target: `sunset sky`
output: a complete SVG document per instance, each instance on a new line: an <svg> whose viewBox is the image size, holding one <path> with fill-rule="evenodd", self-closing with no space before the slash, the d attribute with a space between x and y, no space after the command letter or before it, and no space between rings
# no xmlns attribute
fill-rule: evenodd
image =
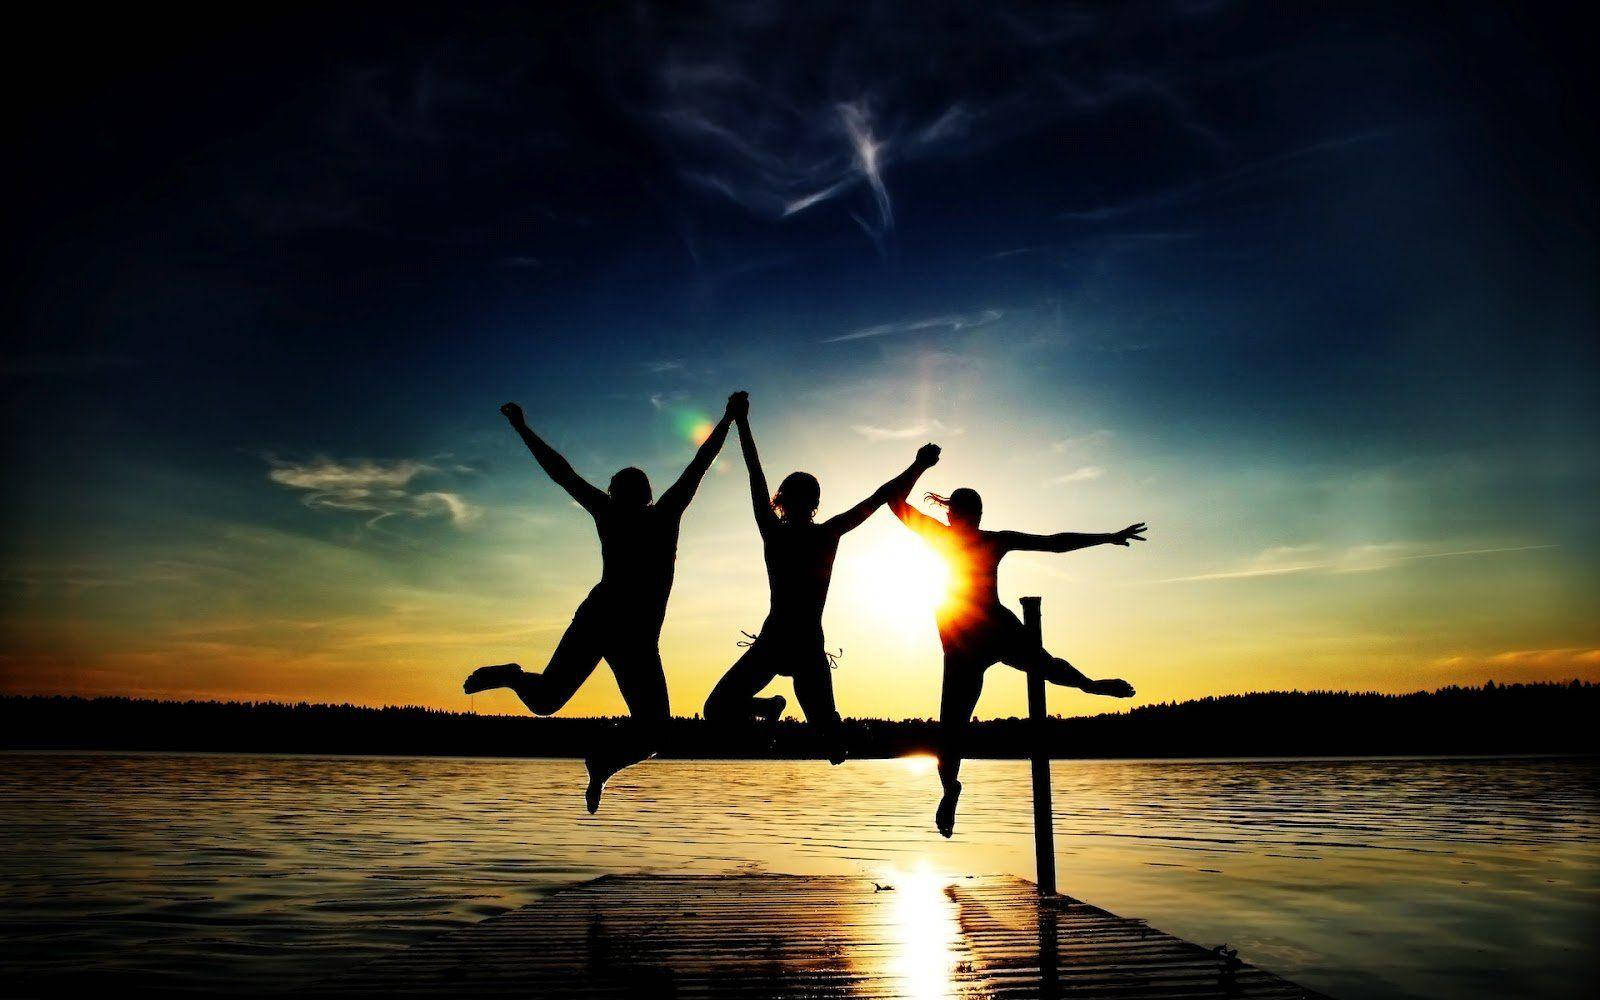
<svg viewBox="0 0 1600 1000"><path fill-rule="evenodd" d="M1147 545L1007 559L1001 595L1042 594L1047 645L1092 675L1128 677L1141 703L1281 687L1410 690L1447 684L1600 677L1600 412L1592 84L1575 71L1580 31L1491 3L1400 15L1384 3L1320 19L1290 4L1139 3L1113 15L1078 8L924 3L911 9L709 3L676 20L651 5L573 5L590 10L302 19L270 8L245 28L183 22L54 23L26 42L53 71L12 88L20 181L8 230L0 691L423 704L464 710L463 674L490 661L539 668L600 568L591 522L537 468L496 410L507 399L593 483L637 463L664 489L732 390L746 388L770 480L802 468L822 480L824 516L860 499L933 440L945 448L924 489L979 488L990 528L1103 531L1148 521ZM940 671L925 551L883 512L843 543L825 624L845 715L930 716L937 710ZM730 442L685 520L663 650L675 713L692 714L766 611L766 582L736 445ZM978 714L1021 712L1022 677L997 668ZM615 685L602 668L567 713L620 711ZM1055 691L1051 708L1071 714L1127 706ZM504 691L477 696L478 711L520 711Z"/></svg>

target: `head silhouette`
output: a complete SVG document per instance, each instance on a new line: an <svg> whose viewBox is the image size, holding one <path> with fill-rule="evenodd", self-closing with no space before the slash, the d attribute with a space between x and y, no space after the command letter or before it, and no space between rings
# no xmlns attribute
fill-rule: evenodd
<svg viewBox="0 0 1600 1000"><path fill-rule="evenodd" d="M785 477L771 500L772 507L782 520L789 522L810 521L820 503L820 486L818 480L808 473L796 471Z"/></svg>
<svg viewBox="0 0 1600 1000"><path fill-rule="evenodd" d="M945 508L948 521L952 527L976 530L981 520L982 512L982 498L975 490L968 488L958 488L947 497L931 493L926 494L927 499Z"/></svg>
<svg viewBox="0 0 1600 1000"><path fill-rule="evenodd" d="M641 470L635 467L627 467L617 472L610 481L608 492L613 501L622 508L631 509L642 509L650 504L652 497L652 489L647 475Z"/></svg>

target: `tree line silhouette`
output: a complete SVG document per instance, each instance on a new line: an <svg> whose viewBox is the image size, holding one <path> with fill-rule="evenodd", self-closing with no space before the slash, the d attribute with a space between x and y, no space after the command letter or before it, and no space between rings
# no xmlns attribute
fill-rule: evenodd
<svg viewBox="0 0 1600 1000"><path fill-rule="evenodd" d="M1600 710L1600 684L1576 680L1566 682L1449 687L1400 695L1330 691L1261 692L1145 706L1123 713L1049 719L1047 731L1052 755L1059 758L1289 756L1409 754L1591 753L1600 748L1592 721ZM571 757L617 728L619 719L475 715L417 707L368 708L350 705L259 702L178 701L50 696L0 696L0 745L7 749L269 752L452 756ZM680 758L818 758L829 754L831 745L806 724L786 719L770 731L737 741L697 716L672 718L665 729L662 756ZM937 745L936 720L843 719L843 735L852 757L892 757L933 752ZM971 724L970 757L1017 758L1030 754L1033 740L1026 718L1000 718Z"/></svg>

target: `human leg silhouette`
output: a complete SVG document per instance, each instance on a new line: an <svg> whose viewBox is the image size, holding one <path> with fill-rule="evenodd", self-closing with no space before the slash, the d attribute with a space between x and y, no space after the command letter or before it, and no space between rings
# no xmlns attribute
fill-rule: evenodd
<svg viewBox="0 0 1600 1000"><path fill-rule="evenodd" d="M1122 679L1092 679L1085 675L1065 659L1054 656L1041 647L1033 645L1031 637L1024 635L1000 661L1025 672L1037 664L1041 668L1044 679L1052 685L1077 688L1091 694L1125 698L1134 695L1133 687Z"/></svg>
<svg viewBox="0 0 1600 1000"><path fill-rule="evenodd" d="M758 642L749 647L715 685L704 706L703 714L707 721L719 725L745 724L757 720L775 723L788 703L781 695L758 697L759 692L777 678L777 672L769 650Z"/></svg>
<svg viewBox="0 0 1600 1000"><path fill-rule="evenodd" d="M469 694L501 687L511 688L532 712L539 715L551 715L566 704L581 685L595 670L601 658L601 646L604 629L598 615L584 602L559 642L543 672L526 672L516 663L498 664L477 669L467 679L462 688Z"/></svg>
<svg viewBox="0 0 1600 1000"><path fill-rule="evenodd" d="M991 661L973 653L946 650L941 698L938 771L943 789L943 794L936 813L936 826L943 837L950 838L953 833L956 808L962 788L958 778L972 715L982 691L984 672Z"/></svg>
<svg viewBox="0 0 1600 1000"><path fill-rule="evenodd" d="M627 643L621 648L607 650L606 655L630 714L616 733L590 752L586 760L589 779L585 794L586 805L590 814L596 811L606 782L620 770L649 758L659 749L670 714L668 691L659 652L653 638L649 642Z"/></svg>
<svg viewBox="0 0 1600 1000"><path fill-rule="evenodd" d="M796 697L807 720L816 730L830 762L835 765L843 763L846 755L842 724L836 707L829 662L824 654L819 660L798 668L792 676Z"/></svg>

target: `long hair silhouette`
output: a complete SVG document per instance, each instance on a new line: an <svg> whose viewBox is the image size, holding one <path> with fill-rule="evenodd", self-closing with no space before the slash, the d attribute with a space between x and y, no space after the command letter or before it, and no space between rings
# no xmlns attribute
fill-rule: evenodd
<svg viewBox="0 0 1600 1000"><path fill-rule="evenodd" d="M770 506L782 521L793 524L811 520L820 504L820 482L810 473L797 471L791 473L782 480L777 491L770 500Z"/></svg>

